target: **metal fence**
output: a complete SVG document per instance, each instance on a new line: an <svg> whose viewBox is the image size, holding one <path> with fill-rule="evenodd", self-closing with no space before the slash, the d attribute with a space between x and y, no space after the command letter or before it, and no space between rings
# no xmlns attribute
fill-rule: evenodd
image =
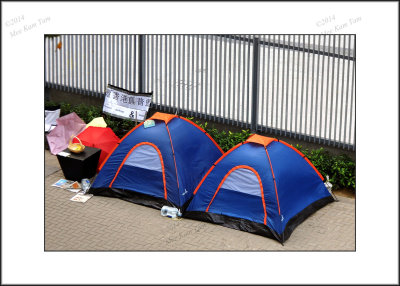
<svg viewBox="0 0 400 286"><path fill-rule="evenodd" d="M103 97L108 83L130 90L153 93L153 103L158 109L253 129L279 135L283 135L343 148L355 150L355 35L61 35L57 37L45 37L45 86L87 95Z"/></svg>

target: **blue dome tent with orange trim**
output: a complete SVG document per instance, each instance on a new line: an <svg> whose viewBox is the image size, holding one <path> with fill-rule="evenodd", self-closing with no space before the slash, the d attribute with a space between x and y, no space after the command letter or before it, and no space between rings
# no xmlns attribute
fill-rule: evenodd
<svg viewBox="0 0 400 286"><path fill-rule="evenodd" d="M235 146L218 159L208 171L195 190L193 198L185 212L184 217L206 221L232 228L273 238L282 243L288 239L296 226L305 220L311 214L334 200L331 194L325 186L323 177L307 158L302 153L285 142L276 139L253 134L246 141Z"/></svg>
<svg viewBox="0 0 400 286"><path fill-rule="evenodd" d="M115 197L136 203L160 209L165 205L173 206L183 210L192 197L195 189L201 179L210 167L224 153L218 145L204 130L188 119L174 115L157 112L150 119L155 121L155 126L145 128L143 121L124 136L110 153L104 162L90 190L91 194Z"/></svg>

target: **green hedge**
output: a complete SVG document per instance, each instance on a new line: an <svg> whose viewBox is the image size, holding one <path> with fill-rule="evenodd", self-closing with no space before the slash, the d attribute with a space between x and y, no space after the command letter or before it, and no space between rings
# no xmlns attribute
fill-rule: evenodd
<svg viewBox="0 0 400 286"><path fill-rule="evenodd" d="M349 157L345 155L333 155L322 148L310 150L303 148L300 144L293 147L295 147L305 155L314 165L325 178L328 175L333 186L333 189L345 189L355 190L355 162ZM118 137L122 137L130 130L134 127L135 123L129 120L125 120L113 117L102 113L102 107L90 106L83 104L72 106L71 104L62 102L58 104L54 102L46 101L45 108L57 105L61 106L61 116L74 112L86 123L97 117L103 117L108 125ZM250 130L245 129L240 132L220 131L216 128L207 122L203 123L198 121L194 121L197 124L205 130L217 143L225 152L240 143L246 140L251 134ZM187 118L193 121L193 118Z"/></svg>
<svg viewBox="0 0 400 286"><path fill-rule="evenodd" d="M297 144L295 147L305 155L313 164L322 175L326 178L327 174L329 176L329 180L332 184L334 189L349 189L355 191L355 162L348 156L344 154L338 155L333 155L323 148L315 149L311 150L305 149L300 145Z"/></svg>

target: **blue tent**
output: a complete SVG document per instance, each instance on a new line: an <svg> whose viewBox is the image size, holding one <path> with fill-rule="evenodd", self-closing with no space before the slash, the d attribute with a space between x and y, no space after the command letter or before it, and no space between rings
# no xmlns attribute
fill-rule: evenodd
<svg viewBox="0 0 400 286"><path fill-rule="evenodd" d="M105 161L89 192L98 195L117 197L133 202L157 208L167 205L174 206L182 210L188 205L184 205L192 198L194 190L203 176L212 165L224 152L205 131L188 119L174 115L161 113L157 113L150 118L156 122L154 126L145 128L143 122L131 130L117 145Z"/></svg>
<svg viewBox="0 0 400 286"><path fill-rule="evenodd" d="M184 215L189 218L197 219L211 222L225 226L262 235L276 239L282 243L289 238L294 228L318 209L333 201L332 196L325 186L321 175L307 158L299 151L283 141L254 134L244 142L234 147L226 153L212 166L194 191L194 196Z"/></svg>

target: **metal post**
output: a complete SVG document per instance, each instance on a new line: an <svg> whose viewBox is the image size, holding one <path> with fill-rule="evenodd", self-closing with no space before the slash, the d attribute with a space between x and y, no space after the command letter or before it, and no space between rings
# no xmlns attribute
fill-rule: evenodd
<svg viewBox="0 0 400 286"><path fill-rule="evenodd" d="M145 42L144 35L139 35L138 54L138 62L139 70L138 74L139 80L138 78L139 88L139 92L146 92L144 91L145 81Z"/></svg>
<svg viewBox="0 0 400 286"><path fill-rule="evenodd" d="M257 109L258 91L259 85L258 87L259 77L259 39L256 37L254 37L253 46L253 57L252 88L252 111L251 124L251 128L252 132L256 132L257 128Z"/></svg>

